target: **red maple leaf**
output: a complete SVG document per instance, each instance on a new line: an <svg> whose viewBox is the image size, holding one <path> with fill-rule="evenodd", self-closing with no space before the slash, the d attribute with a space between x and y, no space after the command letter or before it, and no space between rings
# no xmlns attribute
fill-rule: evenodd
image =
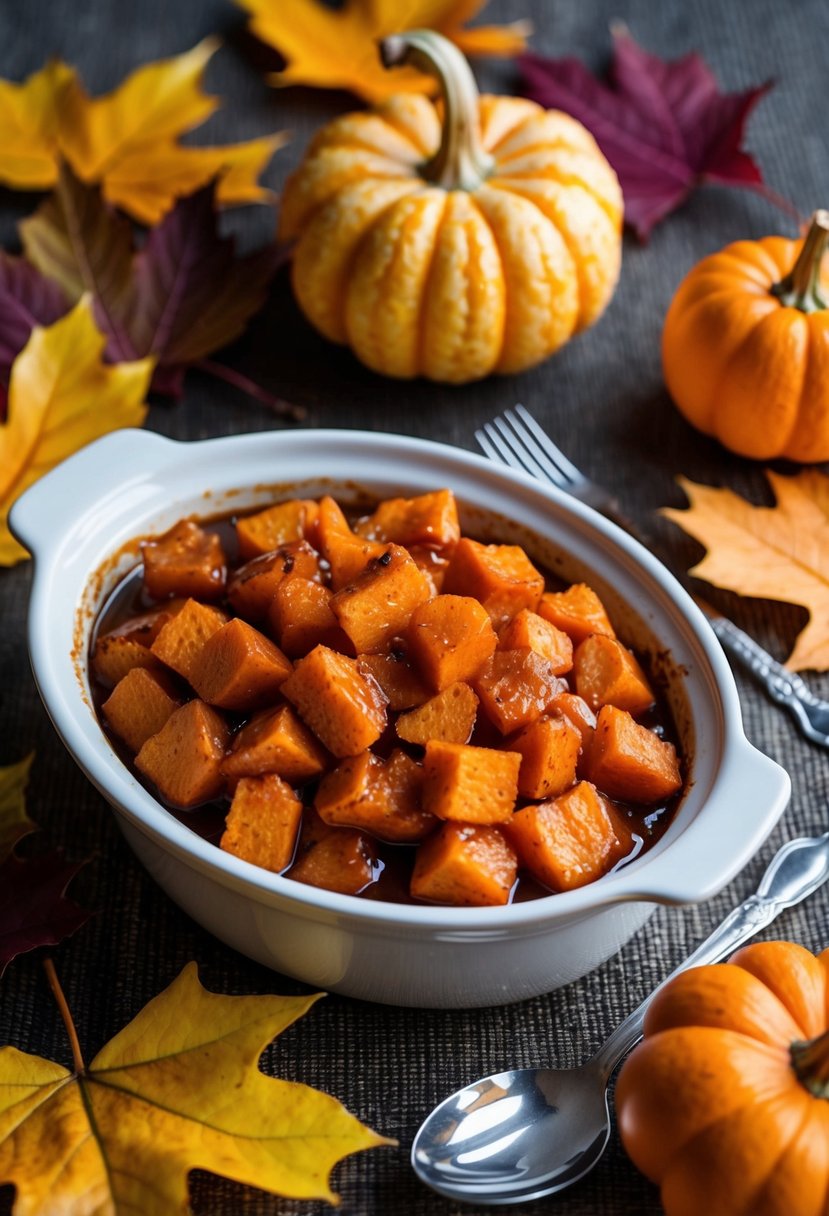
<svg viewBox="0 0 829 1216"><path fill-rule="evenodd" d="M700 55L693 52L671 62L645 52L624 29L613 29L613 57L606 83L594 77L584 64L573 58L554 59L527 52L518 57L526 95L548 108L563 110L580 121L590 130L620 179L625 201L625 218L643 241L658 222L675 209L703 182L741 186L759 190L777 204L791 210L790 205L766 189L758 163L742 147L746 123L755 104L772 88L772 81L737 93L722 93L711 70Z"/></svg>
<svg viewBox="0 0 829 1216"><path fill-rule="evenodd" d="M9 856L0 868L0 975L16 956L41 946L58 944L84 924L91 914L64 896L70 882L86 862L67 863L59 849L32 858L21 859L14 855Z"/></svg>

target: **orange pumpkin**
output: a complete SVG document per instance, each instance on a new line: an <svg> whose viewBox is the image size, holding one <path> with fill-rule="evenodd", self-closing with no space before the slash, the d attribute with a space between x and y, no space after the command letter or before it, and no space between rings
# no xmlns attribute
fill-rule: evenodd
<svg viewBox="0 0 829 1216"><path fill-rule="evenodd" d="M424 376L443 382L466 382L493 372L518 372L539 362L599 316L613 293L620 267L622 202L618 180L590 134L573 118L519 98L479 97L467 62L454 45L432 31L414 31L385 40L381 47L387 65L410 62L437 75L443 97L443 119L433 103L419 94L397 94L372 112L346 114L318 131L301 166L286 182L278 235L296 242L292 284L301 309L314 326L334 342L346 343L372 369L396 377Z"/></svg>
<svg viewBox="0 0 829 1216"><path fill-rule="evenodd" d="M664 375L669 392L687 420L740 455L766 460L781 457L805 463L829 460L829 294L821 294L829 285L823 270L823 256L829 231L829 212L818 211L803 242L776 237L734 243L696 265L681 284L666 316L662 347Z"/></svg>
<svg viewBox="0 0 829 1216"><path fill-rule="evenodd" d="M646 1016L644 1039L622 1068L616 1092L616 1107L623 1144L636 1165L659 1186L666 1216L828 1216L829 1199L829 949L816 957L801 947L784 941L751 945L735 954L729 963L696 968L680 974L655 996Z"/></svg>

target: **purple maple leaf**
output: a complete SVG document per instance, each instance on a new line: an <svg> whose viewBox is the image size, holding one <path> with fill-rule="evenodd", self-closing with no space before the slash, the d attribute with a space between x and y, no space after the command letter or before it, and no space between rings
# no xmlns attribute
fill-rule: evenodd
<svg viewBox="0 0 829 1216"><path fill-rule="evenodd" d="M23 258L13 257L0 250L0 383L2 387L0 394L0 421L5 417L7 387L12 363L26 344L34 326L51 324L67 312L70 304L60 287L42 274Z"/></svg>
<svg viewBox="0 0 829 1216"><path fill-rule="evenodd" d="M593 135L620 179L625 203L625 219L645 241L654 226L680 205L697 186L705 182L748 187L766 192L760 168L742 146L747 120L755 104L772 86L771 82L732 94L722 93L710 69L700 55L693 52L673 61L665 61L643 50L625 30L613 30L614 50L607 83L597 79L581 62L573 58L555 59L527 52L518 57L526 95L548 108L560 109L578 119Z"/></svg>
<svg viewBox="0 0 829 1216"><path fill-rule="evenodd" d="M21 859L12 854L0 867L0 976L15 956L42 946L58 944L84 924L91 914L64 896L67 886L86 862L68 864L59 849L29 859Z"/></svg>

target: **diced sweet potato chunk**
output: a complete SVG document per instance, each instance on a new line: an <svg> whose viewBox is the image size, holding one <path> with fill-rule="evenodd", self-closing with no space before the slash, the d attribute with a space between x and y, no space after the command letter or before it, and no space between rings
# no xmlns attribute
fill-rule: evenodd
<svg viewBox="0 0 829 1216"><path fill-rule="evenodd" d="M579 731L582 741L582 746L585 751L589 749L596 726L596 715L583 699L577 695L564 690L554 698L550 707Z"/></svg>
<svg viewBox="0 0 829 1216"><path fill-rule="evenodd" d="M189 681L197 660L204 645L228 620L227 615L216 608L189 599L177 614L164 625L152 645L151 652L155 657Z"/></svg>
<svg viewBox="0 0 829 1216"><path fill-rule="evenodd" d="M522 758L518 786L519 793L525 797L535 799L546 799L557 796L574 784L581 745L581 735L564 717L544 717L524 728L510 743L511 749L521 754Z"/></svg>
<svg viewBox="0 0 829 1216"><path fill-rule="evenodd" d="M370 838L358 830L332 827L326 824L313 812L306 812L304 819L295 861L287 875L294 880L342 894L358 894L374 881L376 858Z"/></svg>
<svg viewBox="0 0 829 1216"><path fill-rule="evenodd" d="M647 804L664 801L678 792L683 784L675 747L635 721L630 714L609 704L600 710L589 760L590 778L610 796L625 801Z"/></svg>
<svg viewBox="0 0 829 1216"><path fill-rule="evenodd" d="M411 895L415 898L443 904L470 906L502 905L508 902L517 871L517 860L514 850L498 828L460 823L446 823L418 849L410 887Z"/></svg>
<svg viewBox="0 0 829 1216"><path fill-rule="evenodd" d="M412 546L409 550L410 555L415 563L428 580L432 591L432 595L437 595L441 593L449 559L443 556L436 550L423 546Z"/></svg>
<svg viewBox="0 0 829 1216"><path fill-rule="evenodd" d="M267 508L255 514L237 519L235 526L241 558L247 560L269 553L288 543L312 537L319 510L317 503L312 500L293 499Z"/></svg>
<svg viewBox="0 0 829 1216"><path fill-rule="evenodd" d="M424 703L430 696L430 691L409 662L405 651L396 647L386 654L360 655L357 660L359 670L368 674L377 682L388 701L389 707L394 712L402 711Z"/></svg>
<svg viewBox="0 0 829 1216"><path fill-rule="evenodd" d="M399 717L396 723L398 737L410 743L425 745L431 739L463 744L468 743L474 728L478 705L478 698L468 684L458 682L451 685L419 707Z"/></svg>
<svg viewBox="0 0 829 1216"><path fill-rule="evenodd" d="M607 703L636 715L642 713L654 703L655 698L646 676L634 655L617 640L595 633L579 645L574 655L574 672L577 692L594 711Z"/></svg>
<svg viewBox="0 0 829 1216"><path fill-rule="evenodd" d="M275 551L253 559L235 571L228 583L228 599L235 612L247 620L257 623L266 619L273 598L282 580L290 574L309 579L318 579L320 570L317 554L305 540L285 544Z"/></svg>
<svg viewBox="0 0 829 1216"><path fill-rule="evenodd" d="M554 800L528 806L516 812L505 831L516 850L521 864L536 878L554 891L564 891L580 887L602 876L630 851L630 837L607 802L590 783L582 781Z"/></svg>
<svg viewBox="0 0 829 1216"><path fill-rule="evenodd" d="M566 688L566 684L554 674L553 664L534 651L524 649L497 651L478 674L473 683L485 713L503 735L519 729L538 719L550 706L554 698Z"/></svg>
<svg viewBox="0 0 829 1216"><path fill-rule="evenodd" d="M133 753L137 753L148 739L160 730L180 703L172 682L167 674L162 671L154 672L142 667L135 667L125 675L102 706L102 711L112 731L124 741Z"/></svg>
<svg viewBox="0 0 829 1216"><path fill-rule="evenodd" d="M115 687L132 669L141 668L151 670L161 670L161 663L146 645L128 635L118 634L108 634L97 639L92 660L92 668L99 681L107 687Z"/></svg>
<svg viewBox="0 0 829 1216"><path fill-rule="evenodd" d="M155 599L177 596L213 600L223 596L226 580L226 559L219 537L214 533L206 531L192 520L184 520L158 539L143 543L144 584L147 591Z"/></svg>
<svg viewBox="0 0 829 1216"><path fill-rule="evenodd" d="M597 594L587 584L573 584L564 591L544 594L537 608L538 614L568 635L575 646L594 633L615 637L615 632L605 609Z"/></svg>
<svg viewBox="0 0 829 1216"><path fill-rule="evenodd" d="M521 757L518 753L431 740L426 746L424 765L425 776L423 802L424 808L441 819L461 820L467 823L490 824L510 820L515 804Z"/></svg>
<svg viewBox="0 0 829 1216"><path fill-rule="evenodd" d="M293 670L291 662L273 642L240 618L234 618L212 635L196 657L192 666L190 680L200 698L216 706L241 712L249 712L274 701L283 682Z"/></svg>
<svg viewBox="0 0 829 1216"><path fill-rule="evenodd" d="M446 572L443 589L447 594L471 595L484 606L497 628L526 608L535 610L544 590L544 579L520 546L491 544L485 545L465 537L457 543Z"/></svg>
<svg viewBox="0 0 829 1216"><path fill-rule="evenodd" d="M350 649L350 645L330 607L332 593L329 588L317 582L290 574L281 580L272 599L268 613L269 624L283 651L292 658L299 658L320 643L339 650Z"/></svg>
<svg viewBox="0 0 829 1216"><path fill-rule="evenodd" d="M460 537L460 527L455 499L451 491L446 489L410 498L397 498L382 501L373 514L359 522L356 528L358 534L369 539L395 543L409 548L413 545L429 546L442 550L452 550Z"/></svg>
<svg viewBox="0 0 829 1216"><path fill-rule="evenodd" d="M353 582L371 559L382 555L386 546L379 542L355 535L351 530L344 514L333 498L325 497L320 500L317 526L320 549L330 568L331 587L335 592Z"/></svg>
<svg viewBox="0 0 829 1216"><path fill-rule="evenodd" d="M415 609L431 597L431 586L404 548L390 543L380 556L372 559L353 582L336 593L331 601L331 608L358 654L378 653L385 649L391 640L404 632Z"/></svg>
<svg viewBox="0 0 829 1216"><path fill-rule="evenodd" d="M270 871L280 872L289 865L293 857L303 812L302 803L288 784L274 773L258 777L247 777L240 780L236 788L220 844L223 850Z"/></svg>
<svg viewBox="0 0 829 1216"><path fill-rule="evenodd" d="M320 645L298 661L292 674L282 686L282 694L294 704L303 720L334 755L341 757L359 754L379 738L386 726L386 700L378 684L359 670L355 660Z"/></svg>
<svg viewBox="0 0 829 1216"><path fill-rule="evenodd" d="M174 711L160 731L145 741L136 758L135 765L157 788L163 800L175 806L186 809L215 798L222 791L221 765L229 738L229 731L223 718L216 710L199 700L193 700Z"/></svg>
<svg viewBox="0 0 829 1216"><path fill-rule="evenodd" d="M421 605L413 612L407 634L412 661L435 691L441 691L453 683L469 680L481 669L496 649L497 639L487 612L475 599L467 596L442 594Z"/></svg>
<svg viewBox="0 0 829 1216"><path fill-rule="evenodd" d="M549 661L556 675L563 675L571 670L573 663L573 645L568 635L534 612L524 608L505 627L499 635L499 649L505 650L520 649L530 649Z"/></svg>
<svg viewBox="0 0 829 1216"><path fill-rule="evenodd" d="M422 809L423 769L402 751L396 751L385 763L368 751L358 756L346 758L321 781L315 801L315 808L324 821L333 826L348 826L367 830L380 839L398 843L415 843L425 838L437 824L435 817Z"/></svg>
<svg viewBox="0 0 829 1216"><path fill-rule="evenodd" d="M223 775L231 786L242 777L276 773L290 783L302 784L323 772L329 761L327 754L316 738L300 720L290 706L283 705L275 709L264 710L252 717L235 737L231 751L222 764Z"/></svg>

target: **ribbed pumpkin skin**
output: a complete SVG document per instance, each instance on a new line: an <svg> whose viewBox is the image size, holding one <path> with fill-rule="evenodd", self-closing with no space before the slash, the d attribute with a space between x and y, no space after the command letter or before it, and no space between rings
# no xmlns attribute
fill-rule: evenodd
<svg viewBox="0 0 829 1216"><path fill-rule="evenodd" d="M570 117L517 98L480 97L481 144L495 159L494 171L476 191L444 190L420 178L417 168L436 153L442 131L434 104L422 96L401 93L373 112L348 114L320 129L299 169L288 180L283 197L279 236L296 240L292 285L301 308L311 323L332 341L348 344L371 369L395 377L425 376L440 382L462 383L496 372L519 372L541 361L601 314L612 294L620 269L622 201L618 180L589 133Z"/></svg>
<svg viewBox="0 0 829 1216"><path fill-rule="evenodd" d="M787 941L754 944L738 952L728 964L696 968L679 975L655 997L646 1017L645 1037L622 1068L616 1091L616 1107L623 1144L637 1167L659 1186L666 1216L827 1216L829 1212L829 1100L813 1095L798 1079L790 1062L790 1043L817 1038L829 1028L829 950L817 957Z"/></svg>
<svg viewBox="0 0 829 1216"><path fill-rule="evenodd" d="M682 282L670 306L664 326L662 348L665 381L672 398L689 422L739 455L766 460L781 457L800 462L819 462L829 459L829 310L808 313L783 305L770 291L791 269L803 242L770 236L756 241L739 241L700 261Z"/></svg>

